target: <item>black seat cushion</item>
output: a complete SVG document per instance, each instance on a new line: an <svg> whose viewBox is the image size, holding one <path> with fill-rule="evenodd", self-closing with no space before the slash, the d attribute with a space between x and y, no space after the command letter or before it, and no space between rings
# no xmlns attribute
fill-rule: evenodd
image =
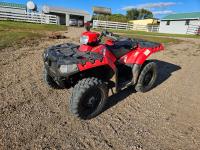
<svg viewBox="0 0 200 150"><path fill-rule="evenodd" d="M108 50L111 51L112 54L117 58L119 58L126 54L132 50L134 46L133 47L133 42L131 40L127 39L121 39L116 41L115 41L114 45L111 46L107 45Z"/></svg>

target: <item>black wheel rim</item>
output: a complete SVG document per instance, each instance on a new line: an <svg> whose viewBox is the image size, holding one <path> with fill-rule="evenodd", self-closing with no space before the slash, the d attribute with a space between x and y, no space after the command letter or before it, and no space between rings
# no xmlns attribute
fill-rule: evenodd
<svg viewBox="0 0 200 150"><path fill-rule="evenodd" d="M102 98L102 93L101 89L97 88L93 88L93 89L87 91L83 97L83 99L81 103L81 112L83 116L87 116L93 113L94 111L95 113L95 111L101 102L101 101L103 97Z"/></svg>
<svg viewBox="0 0 200 150"><path fill-rule="evenodd" d="M144 78L143 83L144 86L148 86L152 79L153 75L153 71L149 71L145 74Z"/></svg>

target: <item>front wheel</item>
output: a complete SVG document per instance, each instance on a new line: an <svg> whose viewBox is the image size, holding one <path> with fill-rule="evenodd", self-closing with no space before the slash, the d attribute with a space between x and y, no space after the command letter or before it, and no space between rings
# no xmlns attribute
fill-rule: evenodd
<svg viewBox="0 0 200 150"><path fill-rule="evenodd" d="M98 115L102 110L105 104L106 100L108 96L108 90L106 85L100 80L96 78L92 77L91 78L87 78L83 79L76 84L73 90L71 99L70 104L70 108L72 113L76 116L82 119L90 119Z"/></svg>
<svg viewBox="0 0 200 150"><path fill-rule="evenodd" d="M152 89L155 84L157 77L157 66L155 62L149 62L145 64L139 76L138 81L135 87L135 90L139 92L143 92L143 93L148 91Z"/></svg>

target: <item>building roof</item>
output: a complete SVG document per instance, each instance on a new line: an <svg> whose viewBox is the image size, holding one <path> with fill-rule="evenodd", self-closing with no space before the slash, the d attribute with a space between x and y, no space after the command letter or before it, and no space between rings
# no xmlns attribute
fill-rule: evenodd
<svg viewBox="0 0 200 150"><path fill-rule="evenodd" d="M44 7L43 5L43 12L48 13L52 12L65 13L76 13L89 15L89 13L83 10L75 9L68 8L56 7L49 6L45 5Z"/></svg>
<svg viewBox="0 0 200 150"><path fill-rule="evenodd" d="M6 2L0 2L0 7L14 8L21 9L26 9L26 5L24 4L8 3Z"/></svg>
<svg viewBox="0 0 200 150"><path fill-rule="evenodd" d="M200 12L194 12L190 13L182 13L172 14L167 16L162 19L163 20L178 20L193 19L200 19Z"/></svg>

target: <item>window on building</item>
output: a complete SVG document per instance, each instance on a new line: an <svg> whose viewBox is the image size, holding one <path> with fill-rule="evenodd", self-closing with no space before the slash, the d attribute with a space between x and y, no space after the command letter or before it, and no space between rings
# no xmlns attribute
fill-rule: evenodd
<svg viewBox="0 0 200 150"><path fill-rule="evenodd" d="M190 21L191 20L186 20L185 25L189 25Z"/></svg>
<svg viewBox="0 0 200 150"><path fill-rule="evenodd" d="M166 25L170 25L170 21L167 21Z"/></svg>

